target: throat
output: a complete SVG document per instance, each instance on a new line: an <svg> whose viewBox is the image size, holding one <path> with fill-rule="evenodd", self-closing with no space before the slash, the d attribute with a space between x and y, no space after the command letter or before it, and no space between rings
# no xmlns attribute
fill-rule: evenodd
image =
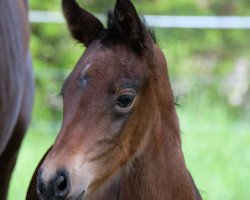
<svg viewBox="0 0 250 200"><path fill-rule="evenodd" d="M132 163L128 170L124 170L121 177L121 182L120 199L124 200L128 199L133 200L157 200L173 200L191 200L195 199L194 195L194 191L188 170L187 170L180 145L177 145L172 142L170 144L166 141L162 141L157 140L157 135L153 134L152 135L149 141L150 141L142 154L135 158Z"/></svg>

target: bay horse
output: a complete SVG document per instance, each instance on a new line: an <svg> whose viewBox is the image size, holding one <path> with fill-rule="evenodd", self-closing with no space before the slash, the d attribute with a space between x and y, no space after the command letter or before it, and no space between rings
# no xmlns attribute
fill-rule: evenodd
<svg viewBox="0 0 250 200"><path fill-rule="evenodd" d="M93 15L80 7L75 0L62 0L63 11L71 34L75 39L86 46L86 50L62 86L63 110L63 122L59 133L54 144L41 161L35 173L28 190L27 199L35 199L54 200L58 199L77 200L83 199L88 200L186 200L202 199L185 164L184 158L181 147L181 139L178 119L175 108L175 102L168 75L165 57L153 38L151 33L141 20L130 0L117 0L114 11L108 14L108 24L107 28Z"/></svg>
<svg viewBox="0 0 250 200"><path fill-rule="evenodd" d="M12 172L17 158L17 154L23 137L28 126L30 120L33 102L33 93L34 89L33 72L31 63L31 59L29 51L29 33L28 10L26 0L1 0L0 3L0 77L0 199L3 200L7 198L8 187Z"/></svg>

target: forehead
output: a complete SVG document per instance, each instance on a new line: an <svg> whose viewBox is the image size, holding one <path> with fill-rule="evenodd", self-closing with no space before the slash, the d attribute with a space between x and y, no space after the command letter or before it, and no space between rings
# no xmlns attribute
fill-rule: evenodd
<svg viewBox="0 0 250 200"><path fill-rule="evenodd" d="M146 60L141 57L129 49L125 46L117 45L107 47L102 45L97 41L90 45L79 60L77 64L75 69L76 73L80 73L87 76L97 76L99 75L106 76L102 78L110 78L115 76L118 78L135 78L141 77L147 74Z"/></svg>

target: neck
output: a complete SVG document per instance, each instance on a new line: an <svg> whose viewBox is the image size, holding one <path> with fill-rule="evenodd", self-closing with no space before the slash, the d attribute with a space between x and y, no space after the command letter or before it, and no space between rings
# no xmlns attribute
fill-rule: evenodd
<svg viewBox="0 0 250 200"><path fill-rule="evenodd" d="M124 173L121 179L121 199L129 199L133 200L146 199L159 199L169 200L173 199L177 200L182 199L195 199L194 195L194 191L190 177L184 161L183 154L181 150L180 141L176 141L178 137L171 137L175 135L179 135L179 133L169 131L168 134L162 130L169 130L167 123L158 122L158 128L154 128L154 132L151 133L148 143L141 155L135 158L129 171Z"/></svg>

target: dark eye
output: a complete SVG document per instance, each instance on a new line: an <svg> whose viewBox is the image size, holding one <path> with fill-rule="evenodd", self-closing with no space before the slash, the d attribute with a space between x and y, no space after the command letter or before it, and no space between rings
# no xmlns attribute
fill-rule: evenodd
<svg viewBox="0 0 250 200"><path fill-rule="evenodd" d="M133 103L134 97L135 96L129 95L123 95L119 97L118 97L116 101L116 103L119 107L124 108L128 107Z"/></svg>

